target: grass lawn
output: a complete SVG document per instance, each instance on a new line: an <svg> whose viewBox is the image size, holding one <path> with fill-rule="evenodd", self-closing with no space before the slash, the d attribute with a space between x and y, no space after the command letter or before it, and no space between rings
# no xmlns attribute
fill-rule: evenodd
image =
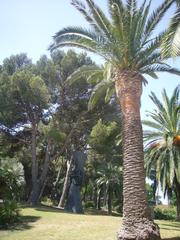
<svg viewBox="0 0 180 240"><path fill-rule="evenodd" d="M25 208L22 210L23 220L23 224L17 224L14 228L7 230L0 230L0 240L65 240L116 240L116 233L120 226L122 221L120 217L107 216L88 214L81 215L69 214L61 212L61 211L46 207L35 208ZM180 222L161 221L157 221L161 229L161 235L163 239L167 239L171 240L180 239Z"/></svg>

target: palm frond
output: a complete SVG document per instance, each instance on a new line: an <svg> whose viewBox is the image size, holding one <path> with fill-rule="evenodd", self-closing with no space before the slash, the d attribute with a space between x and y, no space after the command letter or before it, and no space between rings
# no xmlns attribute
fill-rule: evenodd
<svg viewBox="0 0 180 240"><path fill-rule="evenodd" d="M158 130L162 130L162 125L158 124L155 122L148 120L143 120L142 123L143 124L149 127L150 127L154 128Z"/></svg>
<svg viewBox="0 0 180 240"><path fill-rule="evenodd" d="M85 19L90 25L98 34L99 31L99 33L101 32L99 28L94 20L90 15L87 10L84 4L81 2L77 0L72 0L71 3L83 16Z"/></svg>
<svg viewBox="0 0 180 240"><path fill-rule="evenodd" d="M161 20L166 12L169 8L174 2L174 0L165 0L152 14L149 18L149 20L147 22L145 30L145 42L148 39L152 32Z"/></svg>
<svg viewBox="0 0 180 240"><path fill-rule="evenodd" d="M150 72L166 72L180 76L180 70L179 70L168 65L164 63L160 63L160 62L156 64L154 64L147 66L141 68L140 71L143 74L148 74Z"/></svg>
<svg viewBox="0 0 180 240"><path fill-rule="evenodd" d="M102 69L95 65L85 65L79 68L68 77L66 81L66 84L71 85L79 81L83 78L85 78L87 81L88 83L88 79L90 82L90 77L91 79L92 75L100 74L100 75L104 74L102 73Z"/></svg>
<svg viewBox="0 0 180 240"><path fill-rule="evenodd" d="M109 38L113 37L112 36L111 28L111 24L107 17L106 16L100 8L95 4L93 0L86 0L86 2L92 15L94 20L95 20L97 25L98 25L100 30L104 32L101 32L106 35Z"/></svg>
<svg viewBox="0 0 180 240"><path fill-rule="evenodd" d="M88 109L91 110L96 106L100 98L102 99L103 98L104 100L106 93L106 92L109 88L110 87L112 86L113 82L105 80L102 81L95 86L91 95L90 99L88 103Z"/></svg>
<svg viewBox="0 0 180 240"><path fill-rule="evenodd" d="M167 33L162 42L161 49L162 47L162 57L172 56L173 57L180 55L180 7L179 7L176 12L170 23L170 25Z"/></svg>

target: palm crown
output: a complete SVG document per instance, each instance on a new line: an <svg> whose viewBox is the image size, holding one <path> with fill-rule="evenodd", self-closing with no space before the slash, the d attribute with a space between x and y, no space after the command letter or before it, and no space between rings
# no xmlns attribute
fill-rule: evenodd
<svg viewBox="0 0 180 240"><path fill-rule="evenodd" d="M163 71L167 71L178 75L180 72L162 61L159 49L160 44L166 32L159 33L156 37L152 38L153 32L164 15L164 14L174 1L172 0L165 0L163 4L160 6L149 16L149 12L151 1L147 4L145 0L139 8L136 0L127 0L126 4L119 0L108 0L108 7L110 18L106 17L102 10L95 4L93 0L85 0L86 5L77 0L72 0L72 3L85 18L90 25L92 27L88 30L81 27L68 27L61 30L54 35L54 42L50 47L51 50L55 49L59 47L70 46L81 48L101 55L106 61L119 70L129 69L144 74L149 74L151 77L158 78L154 72Z"/></svg>
<svg viewBox="0 0 180 240"><path fill-rule="evenodd" d="M179 96L180 90L178 86L174 91L174 92L171 98L168 98L165 89L162 95L163 99L163 103L160 102L153 92L151 95L151 99L158 109L153 112L148 113L152 120L147 121L142 122L153 130L149 131L145 131L145 141L147 141L145 160L146 160L146 168L149 173L152 167L156 169L157 175L157 179L160 183L165 193L167 189L172 187L175 175L176 174L177 181L180 183L180 113Z"/></svg>

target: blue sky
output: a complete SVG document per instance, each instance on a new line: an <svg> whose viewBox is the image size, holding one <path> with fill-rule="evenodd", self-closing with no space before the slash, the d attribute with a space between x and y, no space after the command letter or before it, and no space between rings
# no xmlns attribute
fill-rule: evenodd
<svg viewBox="0 0 180 240"><path fill-rule="evenodd" d="M0 48L1 46L0 63L1 64L4 58L8 57L12 54L17 54L23 52L27 53L29 58L33 59L33 62L37 61L40 56L44 54L49 54L47 49L51 42L53 34L62 28L68 26L87 26L85 21L75 8L70 4L70 0L0 0L0 6L1 12L0 17L1 29ZM151 91L154 91L159 98L163 88L166 88L169 95L171 95L173 90L180 82L180 77L164 73L159 75L159 80L154 80L148 77L149 84L144 89L142 97L142 106L141 111L143 120L145 117L145 110L152 110L153 106L148 96ZM173 12L173 7L166 16L159 27L159 29L166 27ZM106 4L107 0L95 0L96 3L106 10ZM157 7L163 0L152 0L152 8ZM174 67L180 67L180 59L170 61ZM101 61L98 57L93 57L98 63Z"/></svg>

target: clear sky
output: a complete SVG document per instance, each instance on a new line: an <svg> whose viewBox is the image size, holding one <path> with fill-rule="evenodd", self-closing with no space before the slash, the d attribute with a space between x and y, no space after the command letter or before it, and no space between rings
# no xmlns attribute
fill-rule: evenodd
<svg viewBox="0 0 180 240"><path fill-rule="evenodd" d="M0 18L1 28L0 47L1 51L0 58L0 65L4 58L8 57L12 54L16 54L24 52L35 62L39 59L40 56L44 54L49 54L47 49L52 40L52 36L60 29L67 26L87 26L86 22L76 9L70 4L70 0L0 0L0 7L1 11ZM159 97L163 88L166 88L170 96L173 90L180 82L180 77L164 73L159 75L159 80L154 80L148 77L149 83L144 90L142 98L142 106L141 110L143 120L145 117L145 110L152 110L153 106L148 96L150 91L154 91ZM166 27L173 12L173 7L168 13L159 27L159 29ZM94 1L106 11L106 6L107 0L96 0ZM152 8L157 7L163 0L152 0ZM172 65L180 68L180 59L170 61ZM100 63L101 61L97 56L93 59Z"/></svg>

